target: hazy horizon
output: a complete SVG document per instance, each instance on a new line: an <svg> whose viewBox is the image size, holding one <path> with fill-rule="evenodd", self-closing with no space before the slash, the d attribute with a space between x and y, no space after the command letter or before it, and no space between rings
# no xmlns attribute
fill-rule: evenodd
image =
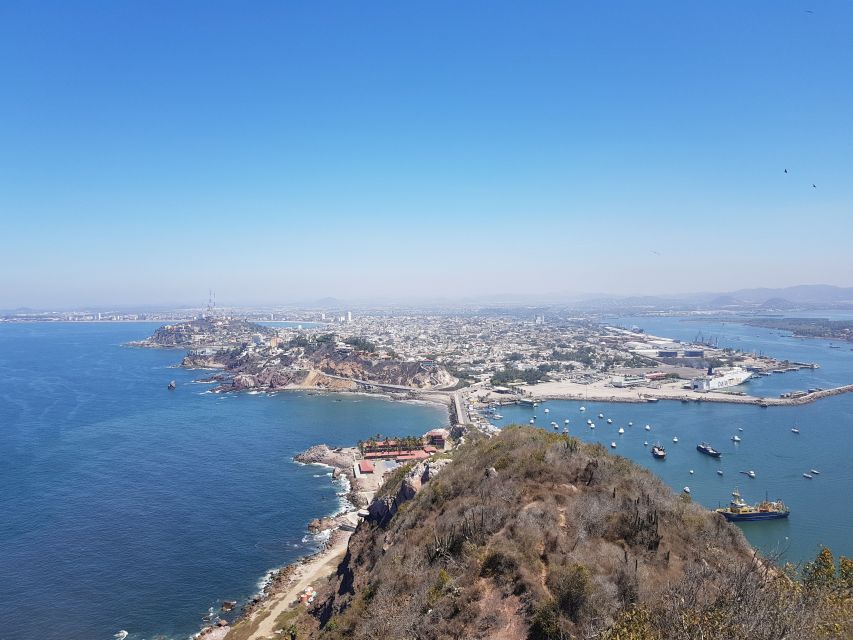
<svg viewBox="0 0 853 640"><path fill-rule="evenodd" d="M452 300L506 296L659 295L818 283L853 286L853 261L849 256L853 171L853 50L848 43L853 4L831 1L812 7L793 2L747 5L618 2L591 5L488 3L261 5L251 8L235 3L4 3L0 10L0 55L14 63L0 84L0 270L0 309L205 304L209 288L228 306L268 305L333 297L345 300Z"/></svg>

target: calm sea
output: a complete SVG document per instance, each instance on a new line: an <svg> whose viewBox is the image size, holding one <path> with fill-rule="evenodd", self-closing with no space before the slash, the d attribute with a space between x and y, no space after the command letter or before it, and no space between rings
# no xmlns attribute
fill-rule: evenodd
<svg viewBox="0 0 853 640"><path fill-rule="evenodd" d="M568 418L570 432L584 440L617 445L614 451L653 470L677 492L689 486L693 499L708 507L725 506L733 489L737 486L748 501L782 498L792 509L788 520L740 524L749 541L767 553L782 553L782 559L797 562L812 559L823 544L838 554L853 556L853 465L849 464L853 448L853 393L798 407L761 407L705 403L662 402L651 404L549 401L536 408L503 407L499 424L526 423L536 414L536 425L553 430L549 423L556 421L561 432ZM780 374L747 382L742 389L753 395L777 396L783 392L818 387L826 388L853 383L853 345L825 340L801 340L786 333L729 323L684 321L678 318L625 317L607 321L629 327L637 324L651 334L692 341L700 332L706 339L715 338L719 345L822 365L820 369ZM719 461L700 454L695 448L700 441L707 441L724 453ZM666 446L666 461L653 460L649 448L658 441ZM809 481L801 475L813 468L821 472ZM758 477L751 479L739 472L753 469ZM736 434L743 438L739 444L730 439ZM801 430L799 436L789 430L795 425ZM597 427L593 430L586 425L591 418Z"/></svg>
<svg viewBox="0 0 853 640"><path fill-rule="evenodd" d="M174 368L182 352L125 348L120 344L149 335L157 324L54 324L0 325L0 453L0 638L23 640L110 639L119 628L129 630L131 638L184 638L198 630L202 615L225 599L245 600L257 592L264 573L314 550L319 542L306 536L306 524L313 518L338 511L342 487L332 482L325 467L295 465L291 456L313 444L347 445L373 434L419 434L448 420L441 407L389 402L378 398L284 393L274 395L212 395L208 386L192 382L201 374ZM173 393L165 388L171 378L179 385Z"/></svg>

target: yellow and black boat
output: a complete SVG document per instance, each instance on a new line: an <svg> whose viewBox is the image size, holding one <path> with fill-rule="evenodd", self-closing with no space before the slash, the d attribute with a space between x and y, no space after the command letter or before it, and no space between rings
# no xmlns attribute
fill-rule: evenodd
<svg viewBox="0 0 853 640"><path fill-rule="evenodd" d="M787 518L790 513L790 509L780 500L773 501L765 500L755 505L749 505L742 498L737 487L732 493L732 499L727 508L719 508L715 511L721 514L729 521L739 522L742 521L755 521Z"/></svg>

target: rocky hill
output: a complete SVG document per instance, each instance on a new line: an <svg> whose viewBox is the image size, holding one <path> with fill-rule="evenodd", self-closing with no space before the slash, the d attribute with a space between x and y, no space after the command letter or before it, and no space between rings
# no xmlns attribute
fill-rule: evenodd
<svg viewBox="0 0 853 640"><path fill-rule="evenodd" d="M393 475L380 493L381 508L375 506L350 540L346 557L312 609L299 609L289 619L291 638L391 638L408 639L493 638L498 640L589 638L629 639L700 638L774 639L814 637L849 638L853 571L848 561L848 578L814 579L817 569L802 583L757 557L738 529L719 516L675 494L648 471L599 447L537 429L513 426L492 439L474 437L456 451L441 473L413 486L407 468Z"/></svg>
<svg viewBox="0 0 853 640"><path fill-rule="evenodd" d="M256 336L269 337L274 335L274 329L238 318L214 317L202 317L191 321L161 326L148 338L141 341L129 343L133 346L172 348L195 348L219 345L231 345L249 342Z"/></svg>

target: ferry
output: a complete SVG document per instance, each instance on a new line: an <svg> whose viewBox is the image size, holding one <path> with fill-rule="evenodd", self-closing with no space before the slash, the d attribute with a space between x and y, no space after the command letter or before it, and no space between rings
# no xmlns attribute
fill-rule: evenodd
<svg viewBox="0 0 853 640"><path fill-rule="evenodd" d="M785 518L789 516L790 510L781 500L773 501L765 500L753 506L748 505L742 498L737 488L732 493L732 499L728 507L716 509L716 512L721 514L729 521L750 521L767 520Z"/></svg>
<svg viewBox="0 0 853 640"><path fill-rule="evenodd" d="M715 370L709 366L706 376L699 378L694 378L691 382L691 386L692 390L706 392L740 385L751 377L752 373L741 367L722 367Z"/></svg>
<svg viewBox="0 0 853 640"><path fill-rule="evenodd" d="M715 449L709 444L705 442L702 442L696 447L699 452L712 457L717 458L721 457L721 453Z"/></svg>
<svg viewBox="0 0 853 640"><path fill-rule="evenodd" d="M653 456L658 459L664 459L666 456L666 452L663 446L659 444L655 444L652 448L651 452Z"/></svg>

